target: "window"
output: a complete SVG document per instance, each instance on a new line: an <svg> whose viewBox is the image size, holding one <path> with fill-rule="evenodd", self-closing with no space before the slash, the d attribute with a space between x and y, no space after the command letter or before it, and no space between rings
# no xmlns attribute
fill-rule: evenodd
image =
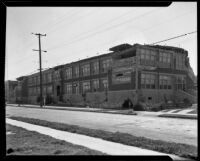
<svg viewBox="0 0 200 161"><path fill-rule="evenodd" d="M79 66L76 66L74 69L74 77L77 78L79 77Z"/></svg>
<svg viewBox="0 0 200 161"><path fill-rule="evenodd" d="M112 61L111 59L105 59L107 60L103 60L102 63L102 72L107 72L107 71L111 65Z"/></svg>
<svg viewBox="0 0 200 161"><path fill-rule="evenodd" d="M40 95L40 87L37 87L37 95Z"/></svg>
<svg viewBox="0 0 200 161"><path fill-rule="evenodd" d="M55 70L54 76L55 74L55 79L56 81L60 80L60 71L58 69L56 72Z"/></svg>
<svg viewBox="0 0 200 161"><path fill-rule="evenodd" d="M50 82L52 82L52 77L51 73L48 73L47 76L47 80L48 84Z"/></svg>
<svg viewBox="0 0 200 161"><path fill-rule="evenodd" d="M184 90L185 92L186 88L185 90L186 86L186 80L184 76L177 76L176 79L176 85L177 89L182 90Z"/></svg>
<svg viewBox="0 0 200 161"><path fill-rule="evenodd" d="M37 83L39 86L40 82L40 76L37 76Z"/></svg>
<svg viewBox="0 0 200 161"><path fill-rule="evenodd" d="M42 75L43 83L46 83L46 74L44 74Z"/></svg>
<svg viewBox="0 0 200 161"><path fill-rule="evenodd" d="M52 86L48 86L47 89L47 94L52 94Z"/></svg>
<svg viewBox="0 0 200 161"><path fill-rule="evenodd" d="M65 84L65 93L68 94L72 94L72 84Z"/></svg>
<svg viewBox="0 0 200 161"><path fill-rule="evenodd" d="M159 78L159 85L160 89L172 89L172 85L171 78L170 76L160 75Z"/></svg>
<svg viewBox="0 0 200 161"><path fill-rule="evenodd" d="M32 86L33 81L31 76L28 81L30 86L31 84Z"/></svg>
<svg viewBox="0 0 200 161"><path fill-rule="evenodd" d="M74 85L73 86L75 94L79 94L79 83L77 82L72 84Z"/></svg>
<svg viewBox="0 0 200 161"><path fill-rule="evenodd" d="M32 88L29 88L28 92L30 97L32 94Z"/></svg>
<svg viewBox="0 0 200 161"><path fill-rule="evenodd" d="M97 61L98 62L93 62L92 65L92 74L98 74L99 72L99 62Z"/></svg>
<svg viewBox="0 0 200 161"><path fill-rule="evenodd" d="M170 64L171 62L171 57L170 59L171 54L169 53L164 52L160 52L159 59L160 62L162 63L166 63Z"/></svg>
<svg viewBox="0 0 200 161"><path fill-rule="evenodd" d="M140 64L153 65L155 63L156 57L156 52L152 50L146 49L140 49L140 59L142 63Z"/></svg>
<svg viewBox="0 0 200 161"><path fill-rule="evenodd" d="M45 96L46 92L46 87L43 87L43 93Z"/></svg>
<svg viewBox="0 0 200 161"><path fill-rule="evenodd" d="M184 61L184 56L180 54L177 54L176 57L176 69L182 70L184 67L185 59Z"/></svg>
<svg viewBox="0 0 200 161"><path fill-rule="evenodd" d="M83 93L90 91L90 81L85 81L87 82L83 82L82 87L83 85Z"/></svg>
<svg viewBox="0 0 200 161"><path fill-rule="evenodd" d="M155 89L155 78L156 80L155 74L148 74L142 73L141 76L141 88L146 89Z"/></svg>
<svg viewBox="0 0 200 161"><path fill-rule="evenodd" d="M90 64L85 64L87 65L83 65L82 68L82 72L83 76L87 76L90 75Z"/></svg>
<svg viewBox="0 0 200 161"><path fill-rule="evenodd" d="M99 88L99 80L97 79L98 80L94 80L92 81L93 91L97 91Z"/></svg>
<svg viewBox="0 0 200 161"><path fill-rule="evenodd" d="M72 77L72 68L67 68L66 71L66 79L71 79Z"/></svg>
<svg viewBox="0 0 200 161"><path fill-rule="evenodd" d="M108 89L108 79L106 78L107 79L102 79L102 85L104 90Z"/></svg>

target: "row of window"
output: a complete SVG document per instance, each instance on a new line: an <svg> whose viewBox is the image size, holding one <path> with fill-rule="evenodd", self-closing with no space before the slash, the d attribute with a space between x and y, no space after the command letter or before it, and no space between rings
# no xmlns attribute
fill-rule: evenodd
<svg viewBox="0 0 200 161"><path fill-rule="evenodd" d="M104 90L108 89L108 82L107 78L100 79L102 80L97 79L89 81L85 81L78 83L80 82L66 83L65 86L64 93L69 94L76 93L74 94L79 94L80 92L80 87L82 92L83 93L91 91L94 91L92 92L98 91L100 87L100 83L101 83ZM39 95L40 93L40 87L35 87L37 88L29 88L29 95L32 96ZM43 88L43 93L44 95L48 94L52 94L53 92L53 87L51 86L46 86L44 87Z"/></svg>
<svg viewBox="0 0 200 161"><path fill-rule="evenodd" d="M33 85L40 84L40 76L38 75L39 76L31 77L28 79L28 83L29 85ZM50 73L46 74L43 74L42 77L43 83L51 83L52 81L52 74Z"/></svg>
<svg viewBox="0 0 200 161"><path fill-rule="evenodd" d="M81 65L79 70L79 66L76 66L73 68L74 72L73 70L72 72L72 67L66 68L64 72L65 79L77 78L81 75L84 76L88 76L92 74L92 75L97 74L99 74L99 63L97 60L96 62L92 62L90 67L90 64ZM101 72L107 72L107 71L111 65L112 61L112 59L104 59L106 60L102 60L102 68ZM28 83L29 85L33 85L40 84L40 76L38 75L39 76L31 77L29 78ZM52 73L47 73L49 74L43 74L43 83L48 83L52 82ZM57 81L61 80L61 74L59 70L58 70L54 72L54 80ZM73 72L73 76L72 74Z"/></svg>
<svg viewBox="0 0 200 161"><path fill-rule="evenodd" d="M72 72L72 67L66 68L65 73L65 79L72 79L72 77L74 78L78 78L80 74L83 76L88 76L92 74L92 75L95 74L99 74L99 62L98 61L91 63L91 67L90 64L85 64L80 67L80 71L79 68L79 66L74 67L74 72ZM107 71L111 65L112 60L111 59L107 59L102 61L102 72L107 72ZM74 73L73 77L72 74L72 73Z"/></svg>
<svg viewBox="0 0 200 161"><path fill-rule="evenodd" d="M182 54L176 54L176 69L182 70L184 66L185 63L184 58Z"/></svg>
<svg viewBox="0 0 200 161"><path fill-rule="evenodd" d="M97 79L89 81L90 80L82 82L78 83L80 82L66 83L65 85L65 89L64 93L69 94L73 94L71 93L79 94L80 92L80 88L83 94L84 93L94 91L94 92L99 90L100 86L100 82L102 85L102 86L105 90L108 89L108 82L107 78L105 78L100 80L98 79Z"/></svg>
<svg viewBox="0 0 200 161"><path fill-rule="evenodd" d="M151 62L155 62L156 60L156 52L154 50L144 49L140 49L140 59L143 65L144 64ZM159 62L163 63L167 63L170 64L171 62L171 53L164 52L160 52L159 55ZM144 62L147 61L146 63Z"/></svg>
<svg viewBox="0 0 200 161"><path fill-rule="evenodd" d="M156 75L154 74L148 74L142 73L141 76L141 88L146 89L155 89L156 87ZM172 89L172 80L171 76L164 75L160 75L159 78L159 89ZM185 90L185 87L186 81L184 76L177 76L176 79L176 85L177 89L180 89Z"/></svg>
<svg viewBox="0 0 200 161"><path fill-rule="evenodd" d="M31 96L39 95L40 93L40 87L35 87L37 88L29 88L28 94ZM53 92L53 87L51 86L45 86L44 88L43 86L43 91L42 91L44 95L48 94L52 94Z"/></svg>
<svg viewBox="0 0 200 161"><path fill-rule="evenodd" d="M155 51L152 50L142 49L141 48L140 55L141 60L145 60L154 61L156 60L156 55Z"/></svg>

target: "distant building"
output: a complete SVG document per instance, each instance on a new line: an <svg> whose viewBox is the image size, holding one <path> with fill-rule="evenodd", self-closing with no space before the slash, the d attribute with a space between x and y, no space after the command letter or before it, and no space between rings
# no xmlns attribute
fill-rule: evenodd
<svg viewBox="0 0 200 161"><path fill-rule="evenodd" d="M192 94L195 89L194 74L189 63L188 53L185 49L170 46L150 45L144 45L136 44L132 45L128 44L123 44L110 48L110 53L96 56L75 62L54 67L47 70L43 71L43 96L52 98L53 103L57 103L62 102L67 104L76 106L90 104L91 106L112 107L120 108L124 102L128 97L134 105L140 100L153 104L165 101L181 101L186 98L190 99L192 102L196 102L196 96ZM31 75L21 77L20 81L22 89L22 96L24 100L29 103L37 103L40 93L40 81L39 72Z"/></svg>
<svg viewBox="0 0 200 161"><path fill-rule="evenodd" d="M16 99L16 95L15 91L18 83L17 81L13 81L9 80L5 82L5 101L8 103L15 103Z"/></svg>

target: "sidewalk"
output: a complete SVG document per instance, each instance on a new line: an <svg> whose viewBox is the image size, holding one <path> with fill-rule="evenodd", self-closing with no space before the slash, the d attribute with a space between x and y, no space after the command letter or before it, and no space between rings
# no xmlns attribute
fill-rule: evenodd
<svg viewBox="0 0 200 161"><path fill-rule="evenodd" d="M148 155L161 156L166 155L170 156L173 160L180 160L184 161L185 160L190 160L188 159L169 154L162 153L150 150L148 150L132 146L125 145L118 143L108 141L97 138L87 136L68 132L53 129L42 126L35 125L14 120L7 118L6 119L6 123L10 124L14 126L25 128L27 130L31 131L35 131L39 133L53 137L60 140L64 140L64 141L79 145L95 150L111 155L141 155L143 156Z"/></svg>
<svg viewBox="0 0 200 161"><path fill-rule="evenodd" d="M161 117L166 117L177 118L192 119L197 119L197 109L193 109L187 108L189 109L178 109L164 110L159 112L158 116Z"/></svg>
<svg viewBox="0 0 200 161"><path fill-rule="evenodd" d="M126 110L108 109L95 108L79 107L70 107L52 106L44 106L45 109L51 109L64 110L75 111L92 112L106 113L115 114L132 115L146 116L157 117L165 117L176 118L193 119L197 119L197 112L196 114L192 114L189 112L191 112L195 109L170 109L156 112L144 111L136 111ZM25 104L27 105L20 105L20 107L37 108L42 108L38 105L31 105ZM7 105L14 106L18 107L18 105L16 104L9 104Z"/></svg>
<svg viewBox="0 0 200 161"><path fill-rule="evenodd" d="M113 114L117 114L132 115L137 115L137 113L133 111L129 110L131 109L127 110L124 110L110 109L93 108L81 107L67 107L55 106L51 106L47 105L49 106L44 106L43 108L48 109L64 110L76 111L91 112L107 113ZM39 105L32 105L24 104L19 106L21 107L36 108L41 108ZM6 105L18 107L18 104L8 104Z"/></svg>

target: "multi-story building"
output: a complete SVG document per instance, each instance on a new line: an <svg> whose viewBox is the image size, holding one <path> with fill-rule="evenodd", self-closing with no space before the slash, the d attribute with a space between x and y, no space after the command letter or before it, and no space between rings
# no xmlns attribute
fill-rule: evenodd
<svg viewBox="0 0 200 161"><path fill-rule="evenodd" d="M6 81L5 84L5 99L7 103L14 103L16 100L16 88L18 84L18 82L17 81L13 81L9 80L10 81Z"/></svg>
<svg viewBox="0 0 200 161"><path fill-rule="evenodd" d="M100 105L103 107L120 107L123 103L125 99L129 98L134 104L142 98L145 102L156 103L168 100L175 101L187 98L194 102L197 101L195 96L190 93L195 89L194 82L194 74L189 63L188 52L182 48L172 47L171 46L147 45L133 44L135 45L123 44L110 48L111 53L109 53L93 57L67 64L54 67L43 72L43 96L51 96L54 102L63 102L72 105L83 105L87 103L93 105ZM39 86L40 82L39 72L32 75L23 77L23 78L29 80L23 83L27 85L27 100L31 103L36 103L39 96L40 90Z"/></svg>

